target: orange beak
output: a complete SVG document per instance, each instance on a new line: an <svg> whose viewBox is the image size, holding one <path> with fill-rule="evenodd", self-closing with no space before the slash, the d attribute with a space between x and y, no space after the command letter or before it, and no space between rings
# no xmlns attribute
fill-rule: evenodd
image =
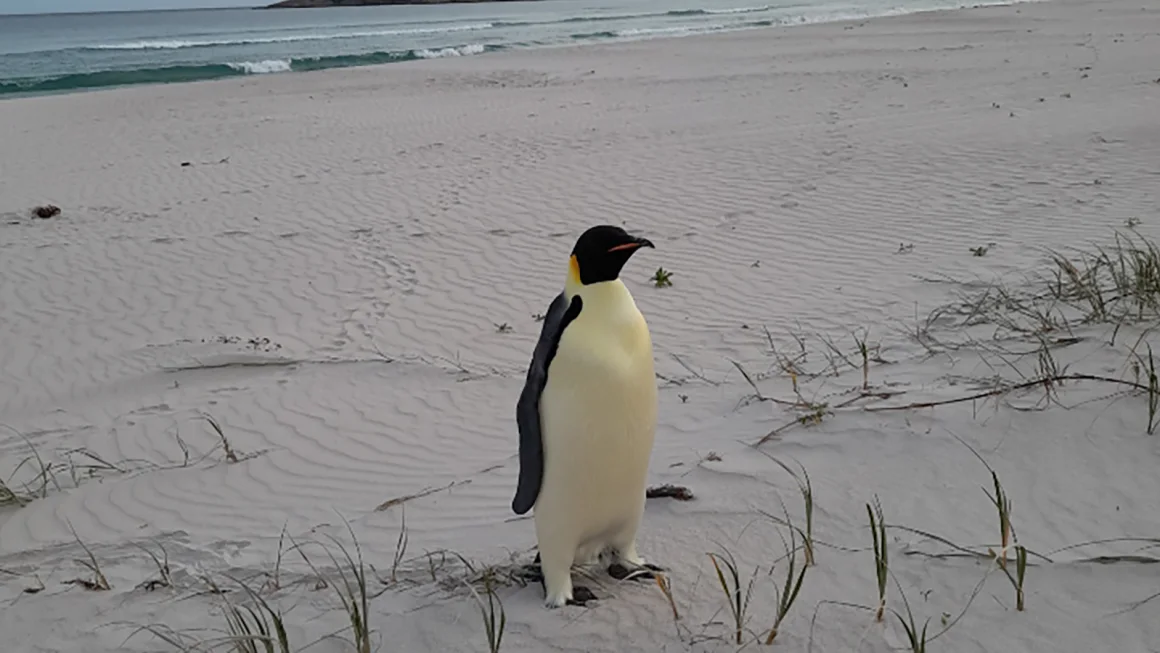
<svg viewBox="0 0 1160 653"><path fill-rule="evenodd" d="M629 250L644 247L648 247L653 248L654 246L652 242L643 238L641 238L634 241L615 246L609 249L608 252L613 252Z"/></svg>

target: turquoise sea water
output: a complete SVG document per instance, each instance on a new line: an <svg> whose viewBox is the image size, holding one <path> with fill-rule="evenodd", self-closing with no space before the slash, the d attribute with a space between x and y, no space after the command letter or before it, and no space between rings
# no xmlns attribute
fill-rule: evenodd
<svg viewBox="0 0 1160 653"><path fill-rule="evenodd" d="M959 0L720 0L542 0L529 2L279 10L237 9L17 16L0 16L0 96L55 92L133 84L175 82L397 62L425 58L478 55L498 50L678 36L717 31L782 26L958 7Z"/></svg>

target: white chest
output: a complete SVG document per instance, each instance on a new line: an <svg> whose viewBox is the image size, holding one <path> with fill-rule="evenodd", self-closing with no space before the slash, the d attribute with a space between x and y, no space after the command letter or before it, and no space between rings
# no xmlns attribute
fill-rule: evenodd
<svg viewBox="0 0 1160 653"><path fill-rule="evenodd" d="M622 284L583 293L584 305L578 317L566 327L551 365L541 404L541 414L544 426L545 452L549 459L562 454L568 457L615 457L646 461L651 450L657 414L657 390L651 341L646 322Z"/></svg>

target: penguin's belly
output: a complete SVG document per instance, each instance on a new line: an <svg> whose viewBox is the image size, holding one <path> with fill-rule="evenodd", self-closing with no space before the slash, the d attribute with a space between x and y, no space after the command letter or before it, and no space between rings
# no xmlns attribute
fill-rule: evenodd
<svg viewBox="0 0 1160 653"><path fill-rule="evenodd" d="M545 462L543 482L535 514L537 521L575 541L581 556L598 553L601 547L613 543L626 531L635 531L643 511L646 479L656 425L657 391L651 346L642 317L638 326L613 334L596 334L582 323L583 315L565 331L552 365L540 404Z"/></svg>

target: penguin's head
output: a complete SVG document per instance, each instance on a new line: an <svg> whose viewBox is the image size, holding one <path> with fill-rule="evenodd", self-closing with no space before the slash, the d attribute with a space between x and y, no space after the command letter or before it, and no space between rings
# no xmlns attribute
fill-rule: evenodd
<svg viewBox="0 0 1160 653"><path fill-rule="evenodd" d="M578 239L572 251L570 262L570 273L573 279L584 285L615 280L630 257L639 249L643 247L654 248L653 243L647 239L633 236L620 227L609 225L601 225L589 228Z"/></svg>

